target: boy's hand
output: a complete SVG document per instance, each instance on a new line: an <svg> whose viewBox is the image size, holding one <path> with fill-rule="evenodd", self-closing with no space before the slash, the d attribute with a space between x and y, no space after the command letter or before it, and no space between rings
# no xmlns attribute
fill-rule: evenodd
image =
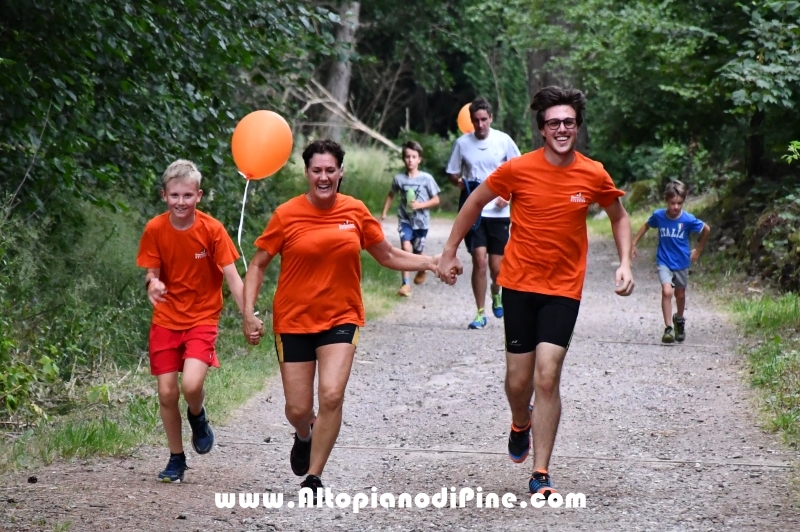
<svg viewBox="0 0 800 532"><path fill-rule="evenodd" d="M254 315L252 315L243 319L243 330L246 341L252 345L258 345L262 336L264 335L263 321L259 319Z"/></svg>
<svg viewBox="0 0 800 532"><path fill-rule="evenodd" d="M631 249L631 259L634 259L638 257L638 249L634 244Z"/></svg>
<svg viewBox="0 0 800 532"><path fill-rule="evenodd" d="M441 253L429 258L431 259L431 265L427 269L431 271L435 274L437 273L437 267L439 262L441 258Z"/></svg>
<svg viewBox="0 0 800 532"><path fill-rule="evenodd" d="M437 262L436 273L438 278L449 285L455 285L457 278L457 276L463 274L463 267L460 260L452 252L452 256L441 253Z"/></svg>
<svg viewBox="0 0 800 532"><path fill-rule="evenodd" d="M387 214L386 213L382 213L379 218L379 221L384 221L387 216Z"/></svg>
<svg viewBox="0 0 800 532"><path fill-rule="evenodd" d="M693 262L697 262L700 256L701 252L696 249L695 249L691 251L690 257L690 261Z"/></svg>
<svg viewBox="0 0 800 532"><path fill-rule="evenodd" d="M154 278L149 283L147 288L147 292L148 298L150 302L154 307L160 302L164 302L167 300L163 297L166 295L167 291L165 284L159 280Z"/></svg>
<svg viewBox="0 0 800 532"><path fill-rule="evenodd" d="M423 202L422 202L415 200L409 204L409 207L414 210L419 210L423 208Z"/></svg>
<svg viewBox="0 0 800 532"><path fill-rule="evenodd" d="M465 190L465 186L463 178L459 178L457 182L458 189Z"/></svg>
<svg viewBox="0 0 800 532"><path fill-rule="evenodd" d="M620 266L616 271L615 294L622 296L627 296L631 294L634 288L634 283L630 266Z"/></svg>
<svg viewBox="0 0 800 532"><path fill-rule="evenodd" d="M495 205L498 209L502 209L509 205L509 204L510 203L502 198L498 197L495 201Z"/></svg>

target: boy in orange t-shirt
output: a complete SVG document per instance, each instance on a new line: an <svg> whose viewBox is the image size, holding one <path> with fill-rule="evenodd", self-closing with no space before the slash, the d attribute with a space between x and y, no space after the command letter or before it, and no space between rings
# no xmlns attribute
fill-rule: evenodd
<svg viewBox="0 0 800 532"><path fill-rule="evenodd" d="M238 306L242 309L242 282L234 263L239 256L223 225L210 216L195 209L202 196L200 187L201 175L192 161L176 160L164 171L162 196L169 210L147 222L140 244L136 265L147 269L145 281L148 298L154 308L149 339L150 372L157 377L160 411L171 454L167 467L157 476L160 482L179 482L183 480L186 463L181 434L181 418L178 403L181 390L188 405L187 417L192 430L192 446L200 455L210 452L215 440L204 409L204 383L209 366L220 367L215 350L218 322L223 303L221 286L224 277ZM178 372L183 372L180 389L178 383Z"/></svg>
<svg viewBox="0 0 800 532"><path fill-rule="evenodd" d="M533 472L527 487L532 495L547 498L555 492L548 469L561 414L560 375L578 314L586 269L588 245L586 218L590 204L598 203L608 214L620 259L620 266L616 272L616 294L627 297L633 290L630 254L630 220L619 199L622 195L600 163L592 160L574 150L585 107L585 96L578 90L547 86L535 95L531 106L545 144L543 148L508 161L491 174L471 195L459 213L438 264L437 275L451 285L462 270L456 249L483 207L494 198L512 199L510 239L506 247L497 281L502 288L507 368L505 388L512 414L508 450L511 461L523 463L530 452L533 431Z"/></svg>

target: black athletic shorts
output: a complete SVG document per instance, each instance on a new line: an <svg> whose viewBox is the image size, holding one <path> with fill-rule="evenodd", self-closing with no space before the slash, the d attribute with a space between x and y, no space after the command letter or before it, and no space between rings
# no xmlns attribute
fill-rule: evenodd
<svg viewBox="0 0 800 532"><path fill-rule="evenodd" d="M322 346L342 343L351 344L357 347L358 339L358 326L351 324L343 324L318 333L300 334L275 334L275 346L279 362L308 362L317 360L316 349Z"/></svg>
<svg viewBox="0 0 800 532"><path fill-rule="evenodd" d="M481 247L486 247L488 254L503 256L504 249L509 239L509 234L510 218L492 218L482 217L478 228L468 232L465 238L465 242L470 253L476 248Z"/></svg>
<svg viewBox="0 0 800 532"><path fill-rule="evenodd" d="M502 288L502 299L504 310L504 323L506 343L506 350L511 353L526 353L535 351L537 345L541 342L551 343L565 348L569 346L578 315L581 301L565 297L525 292Z"/></svg>

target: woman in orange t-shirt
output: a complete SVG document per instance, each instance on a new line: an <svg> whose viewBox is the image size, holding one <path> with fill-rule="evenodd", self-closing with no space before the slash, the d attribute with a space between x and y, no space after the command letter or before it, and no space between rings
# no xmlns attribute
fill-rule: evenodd
<svg viewBox="0 0 800 532"><path fill-rule="evenodd" d="M342 405L358 339L358 329L365 321L361 292L361 250L365 249L383 266L400 271L436 270L435 258L412 254L393 247L385 238L380 224L361 201L337 192L342 178L344 152L338 144L329 140L318 140L307 146L303 153L309 192L281 204L274 212L264 232L255 242L258 249L250 264L244 283L244 332L251 344L259 343L250 333L264 334L263 326L253 313L266 268L275 255L281 254L281 267L273 307L273 329L286 402L286 417L296 430L290 461L293 472L299 476L309 474L300 486L311 488L314 493L322 484L319 478L339 433L342 417ZM314 415L314 383L317 366L319 370L319 413Z"/></svg>

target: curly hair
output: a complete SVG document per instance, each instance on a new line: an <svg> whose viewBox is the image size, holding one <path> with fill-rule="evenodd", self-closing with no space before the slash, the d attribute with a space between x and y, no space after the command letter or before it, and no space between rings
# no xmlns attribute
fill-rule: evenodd
<svg viewBox="0 0 800 532"><path fill-rule="evenodd" d="M316 154L329 154L335 157L340 168L343 164L345 152L339 144L329 139L324 139L311 142L303 151L302 156L306 169L309 168L311 158Z"/></svg>
<svg viewBox="0 0 800 532"><path fill-rule="evenodd" d="M537 125L540 130L544 128L545 116L545 111L551 107L562 105L569 105L575 110L577 126L581 126L584 120L584 114L586 103L586 99L584 95L580 90L574 89L563 89L557 86L548 86L538 91L534 96L531 104L530 109L536 112Z"/></svg>

